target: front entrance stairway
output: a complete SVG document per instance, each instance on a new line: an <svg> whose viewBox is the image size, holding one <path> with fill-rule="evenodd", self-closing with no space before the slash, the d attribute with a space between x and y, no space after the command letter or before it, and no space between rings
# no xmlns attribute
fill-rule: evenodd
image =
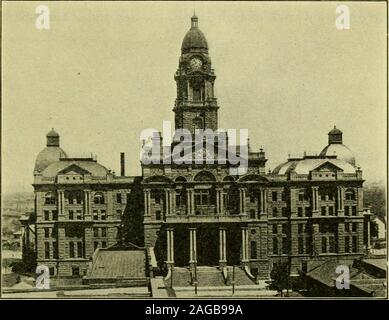
<svg viewBox="0 0 389 320"><path fill-rule="evenodd" d="M232 286L233 268L232 266L225 267L227 272L223 274L223 269L218 267L202 266L197 266L197 287L215 287ZM183 287L194 286L194 282L195 278L194 272L190 268L184 267L174 267L173 271L171 275L171 279L166 280L168 287L172 283L173 287ZM235 267L235 286L257 285L253 280L251 280L244 270L239 267Z"/></svg>

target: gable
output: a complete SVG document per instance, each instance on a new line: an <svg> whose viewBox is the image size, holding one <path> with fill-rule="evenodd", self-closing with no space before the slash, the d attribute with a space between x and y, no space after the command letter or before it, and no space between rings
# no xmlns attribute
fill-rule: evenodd
<svg viewBox="0 0 389 320"><path fill-rule="evenodd" d="M76 164L72 164L59 172L58 171L58 175L82 175L91 174L90 172L82 168Z"/></svg>
<svg viewBox="0 0 389 320"><path fill-rule="evenodd" d="M333 172L342 171L344 170L334 164L328 161L324 162L326 163L321 164L312 170L314 172Z"/></svg>

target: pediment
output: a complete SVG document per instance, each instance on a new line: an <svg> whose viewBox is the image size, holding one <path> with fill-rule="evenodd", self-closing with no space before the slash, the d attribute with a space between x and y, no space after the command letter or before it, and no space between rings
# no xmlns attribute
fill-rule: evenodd
<svg viewBox="0 0 389 320"><path fill-rule="evenodd" d="M334 164L328 161L327 162L323 163L312 170L312 171L317 172L333 172L342 171L344 170Z"/></svg>
<svg viewBox="0 0 389 320"><path fill-rule="evenodd" d="M62 170L57 174L60 175L84 175L91 174L89 171L82 168L76 164L71 164L71 165Z"/></svg>

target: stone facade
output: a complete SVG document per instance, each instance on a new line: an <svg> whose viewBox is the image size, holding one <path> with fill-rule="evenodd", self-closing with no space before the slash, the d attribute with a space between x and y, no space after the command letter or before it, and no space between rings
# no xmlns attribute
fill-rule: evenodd
<svg viewBox="0 0 389 320"><path fill-rule="evenodd" d="M141 187L144 195L143 200L144 231L145 247L153 247L160 266L227 265L240 265L249 269L252 274L264 279L269 278L273 262L280 260L290 261L292 275L307 268L307 263L327 259L352 259L365 253L365 231L368 221L363 212L363 182L361 170L355 166L355 159L349 149L342 144L342 132L336 128L329 133L329 145L317 156L305 156L301 158L291 158L270 172L265 171L266 158L264 150L253 152L249 145L247 173L233 176L230 170L235 165L215 159L214 163L169 164L161 162L142 165ZM48 135L47 147L38 155L34 173L36 225L36 244L38 264L48 265L52 273L64 276L83 275L96 248L114 245L117 240L117 232L135 177L116 176L91 158L70 158L59 146L59 135L52 130ZM174 107L176 129L187 129L193 135L197 129L218 129L218 103L214 94L215 74L208 52L207 40L198 28L198 17L192 17L192 25L184 39L176 77L177 95ZM337 151L337 156L327 150Z"/></svg>

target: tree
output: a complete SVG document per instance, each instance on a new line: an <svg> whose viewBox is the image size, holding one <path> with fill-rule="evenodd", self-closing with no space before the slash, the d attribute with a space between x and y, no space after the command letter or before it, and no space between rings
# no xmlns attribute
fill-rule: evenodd
<svg viewBox="0 0 389 320"><path fill-rule="evenodd" d="M273 263L273 268L270 275L272 280L272 286L282 295L280 296L284 295L282 293L284 289L289 289L289 278L290 270L289 263L285 261L279 261L274 264Z"/></svg>
<svg viewBox="0 0 389 320"><path fill-rule="evenodd" d="M385 186L381 183L372 183L365 186L364 191L364 206L370 206L372 214L382 219L386 217L386 197Z"/></svg>
<svg viewBox="0 0 389 320"><path fill-rule="evenodd" d="M118 237L118 242L122 244L131 243L141 247L145 246L144 245L143 216L144 212L144 199L143 190L140 183L139 179L135 181L127 200L127 205L122 216L121 226L119 230Z"/></svg>

